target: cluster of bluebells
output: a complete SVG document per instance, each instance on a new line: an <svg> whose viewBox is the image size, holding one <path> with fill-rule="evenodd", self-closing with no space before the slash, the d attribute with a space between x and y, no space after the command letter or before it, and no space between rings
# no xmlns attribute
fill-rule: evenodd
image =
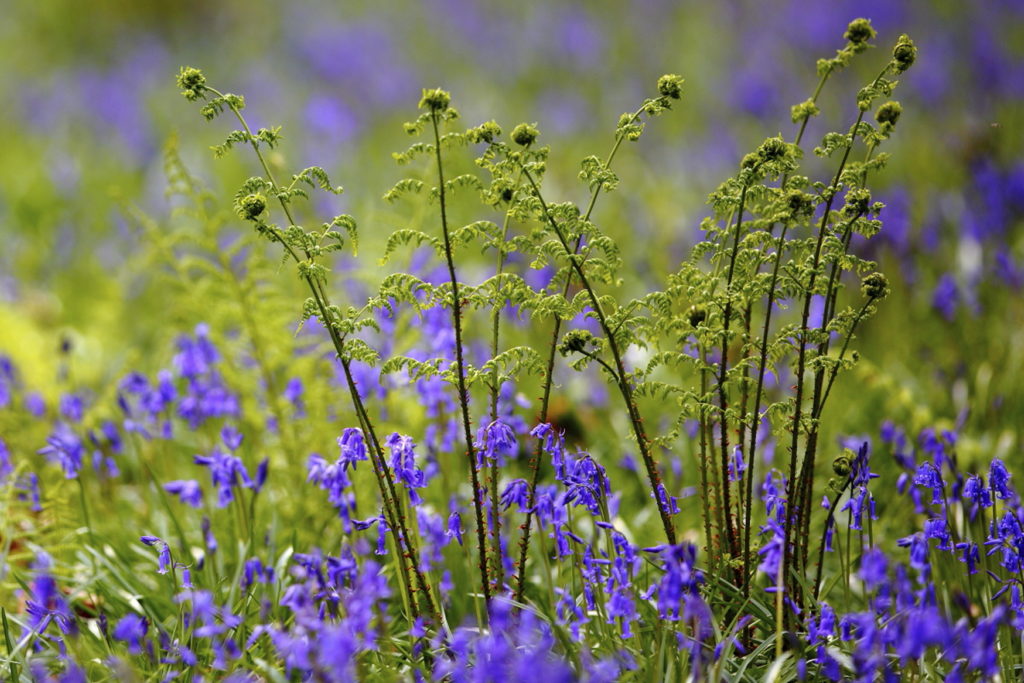
<svg viewBox="0 0 1024 683"><path fill-rule="evenodd" d="M896 485L920 520L920 530L896 541L903 550L902 560L884 553L865 532L864 513L877 520L875 500L863 490L876 475L868 466L869 443L864 441L847 469L849 481L840 510L846 511L846 528L858 538L847 561L856 563L854 573L845 578L865 600L865 610L839 613L826 601L806 615L807 638L798 666L801 679L813 675L837 682L852 672L857 680L901 680L901 673L918 662L929 661L950 681L991 680L1003 672L997 641L1005 628L1017 633L1024 625L1024 589L1020 577L1024 547L1024 512L1005 463L993 458L985 473L960 471L956 455L957 434L952 431L921 430L913 446L904 431L887 421L881 429L881 440L902 470Z"/></svg>
<svg viewBox="0 0 1024 683"><path fill-rule="evenodd" d="M421 617L408 628L417 670L438 680L506 680L511 676L540 675L546 680L615 680L638 665L628 646L657 621L668 628L694 676L709 676L725 650L743 655L753 617L741 616L723 636L696 545L685 543L642 548L634 544L619 517L621 499L606 468L589 453L569 450L563 433L551 424L539 424L528 435L539 442L554 481L539 486L532 504L525 479L503 478L499 513L507 518L500 528L506 582L489 604L487 629L471 621L450 631L434 629ZM880 439L902 471L895 485L921 520L920 530L899 540L895 557L873 544L870 523L880 515L874 495L870 439L850 439L835 469L843 481L824 502L830 513L822 536L827 558L837 551L834 536L841 528L856 538L848 580L863 598L863 608L840 612L827 600L802 612L804 639L795 662L798 676L838 680L852 673L858 680L893 679L910 663L930 658L954 681L993 676L999 669L994 642L1002 628L1024 628L1024 587L1019 580L1024 550L1024 512L1005 463L994 459L985 472L961 472L957 465L955 431L923 430L912 445L904 432L887 422ZM93 618L117 647L107 666L156 661L178 675L205 669L214 679L255 680L246 652L259 652L299 679L347 680L355 676L366 653L379 652L401 624L393 604L401 586L386 568L393 559L388 522L381 511L358 512L354 478L362 462L372 460L363 430L348 426L337 438L337 458L308 457L308 482L324 491L345 535L336 556L314 549L294 553L281 565L258 553L239 559L232 589L248 597L244 608L210 583L211 558L219 550L210 519L203 516L200 532L205 553L179 554L173 541L146 534L140 542L156 551L155 574L173 583L183 631L145 611L75 611L76 597L59 588L50 558L39 552L26 596L23 638L38 652L76 637ZM96 407L83 392L59 401L51 434L40 453L64 476L79 476L90 450L97 476L116 476L105 459L125 458L132 439L170 439L192 424L205 397L234 395L215 370L220 357L202 327L196 337L180 340L174 371L165 371L154 385L136 374L119 385L120 424L106 418L76 437ZM441 512L428 503L439 476L435 461L420 454L412 436L394 433L384 439L386 463L415 519L419 545L418 568L435 579L443 607L453 606L452 560L463 555L465 500L455 494ZM192 465L208 473L214 509L233 505L246 489L255 497L267 483L268 459L251 468L242 459L248 443L231 419L242 416L216 400L203 421L218 423L217 442ZM508 550L525 515L532 514L545 541L540 547L562 580L553 588L551 622L510 602L519 569ZM765 592L775 591L785 546L785 479L771 470L761 489L766 511L759 554ZM504 472L523 447L520 430L501 419L482 425L477 435L480 466L495 464ZM162 487L183 506L206 509L203 484L196 478L163 481ZM971 589L952 594L950 607L937 588L952 568L990 586L991 601ZM9 445L0 440L0 478L22 486ZM67 657L48 667L68 682L82 680L84 664ZM618 645L598 645L610 632ZM291 387L296 411L302 391ZM564 655L570 642L575 665Z"/></svg>

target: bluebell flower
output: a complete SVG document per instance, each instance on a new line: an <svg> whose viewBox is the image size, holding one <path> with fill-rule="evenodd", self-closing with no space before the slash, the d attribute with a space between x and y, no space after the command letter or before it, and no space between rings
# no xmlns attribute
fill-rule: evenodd
<svg viewBox="0 0 1024 683"><path fill-rule="evenodd" d="M55 461L59 463L64 471L65 477L69 479L76 478L81 467L85 449L81 439L64 423L58 423L54 431L47 440L47 446L37 452L46 456L48 460Z"/></svg>
<svg viewBox="0 0 1024 683"><path fill-rule="evenodd" d="M910 536L904 538L898 539L897 544L901 547L910 547L910 552L909 563L911 567L923 573L927 573L930 567L928 559L928 545L923 533L918 532Z"/></svg>
<svg viewBox="0 0 1024 683"><path fill-rule="evenodd" d="M40 512L43 508L41 502L41 494L38 476L35 472L29 472L23 477L19 477L16 483L16 488L22 492L18 494L19 500L23 500L27 497L31 499L31 509L35 512Z"/></svg>
<svg viewBox="0 0 1024 683"><path fill-rule="evenodd" d="M26 602L26 610L29 616L28 629L31 633L40 634L45 632L50 623L56 623L63 635L75 635L78 631L77 621L67 602L50 572L52 565L52 560L45 552L39 551L33 563L35 574Z"/></svg>
<svg viewBox="0 0 1024 683"><path fill-rule="evenodd" d="M768 523L760 529L762 535L768 534L768 541L758 552L762 559L758 567L759 570L765 573L775 582L778 577L785 545L784 527L776 520L769 517Z"/></svg>
<svg viewBox="0 0 1024 683"><path fill-rule="evenodd" d="M564 475L562 480L566 487L564 504L584 505L593 515L598 516L602 513L600 504L611 491L604 467L599 464L588 454L582 453L575 457L567 456L563 468Z"/></svg>
<svg viewBox="0 0 1024 683"><path fill-rule="evenodd" d="M463 545L463 534L461 516L457 510L450 513L447 525L447 532L449 536L455 538L460 546Z"/></svg>
<svg viewBox="0 0 1024 683"><path fill-rule="evenodd" d="M254 485L243 463L238 457L227 454L215 447L210 456L197 455L193 458L196 464L209 468L212 484L218 488L218 507L225 507L234 500L234 489L240 483L251 489Z"/></svg>
<svg viewBox="0 0 1024 683"><path fill-rule="evenodd" d="M66 419L72 422L80 422L83 418L85 406L83 398L77 394L73 393L61 395L59 403L59 413Z"/></svg>
<svg viewBox="0 0 1024 683"><path fill-rule="evenodd" d="M558 623L564 626L568 625L573 638L577 642L581 642L580 626L589 622L589 619L584 611L570 592L556 586L555 591L559 597L556 606L556 612Z"/></svg>
<svg viewBox="0 0 1024 683"><path fill-rule="evenodd" d="M678 498L669 494L664 484L659 482L657 489L657 500L659 507L669 515L674 515L679 514L680 510L678 506ZM654 497L654 492L649 496Z"/></svg>
<svg viewBox="0 0 1024 683"><path fill-rule="evenodd" d="M989 508L992 504L992 500L991 493L984 483L980 476L971 474L967 479L962 490L962 498L972 503L971 519L974 518L979 508Z"/></svg>
<svg viewBox="0 0 1024 683"><path fill-rule="evenodd" d="M129 654L142 654L142 641L145 637L148 630L148 621L139 615L132 613L127 613L116 625L113 632L113 639L128 642Z"/></svg>
<svg viewBox="0 0 1024 683"><path fill-rule="evenodd" d="M638 618L635 602L630 589L624 586L619 586L612 593L606 607L608 618L608 623L613 623L618 618L622 637L630 639L633 635L630 624Z"/></svg>
<svg viewBox="0 0 1024 683"><path fill-rule="evenodd" d="M481 429L477 437L478 460L477 467L482 466L482 459L497 461L498 466L504 466L505 458L515 454L518 447L514 433L511 427L500 420L496 420Z"/></svg>
<svg viewBox="0 0 1024 683"><path fill-rule="evenodd" d="M220 433L222 442L231 452L236 451L240 446L244 438L241 432L239 432L232 424L225 424Z"/></svg>
<svg viewBox="0 0 1024 683"><path fill-rule="evenodd" d="M913 480L914 484L923 488L931 489L932 493L932 504L942 504L944 497L944 483L939 472L933 464L929 462L924 462L918 467Z"/></svg>
<svg viewBox="0 0 1024 683"><path fill-rule="evenodd" d="M11 403L16 383L15 372L13 363L8 356L0 354L0 408L5 408Z"/></svg>
<svg viewBox="0 0 1024 683"><path fill-rule="evenodd" d="M266 482L269 472L269 458L264 457L258 464L255 475L252 481L251 488L255 494L259 494Z"/></svg>
<svg viewBox="0 0 1024 683"><path fill-rule="evenodd" d="M427 484L424 472L417 467L414 449L415 445L411 437L401 435L396 432L388 436L385 441L391 452L391 458L390 465L398 480L404 484L407 491L412 505L418 505L423 501L416 489L424 488Z"/></svg>
<svg viewBox="0 0 1024 683"><path fill-rule="evenodd" d="M272 566L264 566L259 557L252 557L243 563L243 575L240 580L240 586L243 591L246 590L256 582L265 583L272 583L274 576L274 571Z"/></svg>
<svg viewBox="0 0 1024 683"><path fill-rule="evenodd" d="M444 561L442 549L451 543L452 537L448 532L445 520L439 515L430 512L420 505L416 510L419 531L420 535L426 542L421 551L421 563L424 570L429 572L432 568L442 566Z"/></svg>
<svg viewBox="0 0 1024 683"><path fill-rule="evenodd" d="M980 561L980 551L977 543L969 542L964 541L955 545L956 550L960 551L959 560L966 564L969 576L978 572L978 565Z"/></svg>
<svg viewBox="0 0 1024 683"><path fill-rule="evenodd" d="M181 501L195 508L200 508L202 505L202 491L199 483L194 480L176 480L165 483L163 487L167 492L178 496Z"/></svg>
<svg viewBox="0 0 1024 683"><path fill-rule="evenodd" d="M168 544L158 537L150 535L145 535L140 537L140 541L145 545L158 548L158 569L157 573L162 574L167 573L172 564L172 558Z"/></svg>
<svg viewBox="0 0 1024 683"><path fill-rule="evenodd" d="M1011 476L1004 464L1000 459L997 458L992 460L990 467L989 480L992 490L998 499L1003 500L1014 499L1015 493L1009 482Z"/></svg>
<svg viewBox="0 0 1024 683"><path fill-rule="evenodd" d="M212 530L212 526L208 517L204 516L201 521L201 529L203 534L204 542L207 552L211 553L211 554L216 552L219 546L215 536Z"/></svg>
<svg viewBox="0 0 1024 683"><path fill-rule="evenodd" d="M282 396L292 405L295 417L300 418L305 416L306 412L303 398L304 388L301 378L297 377L292 377L287 383Z"/></svg>
<svg viewBox="0 0 1024 683"><path fill-rule="evenodd" d="M40 393L33 391L26 394L24 400L25 409L34 417L39 418L46 414L46 405L45 400Z"/></svg>
<svg viewBox="0 0 1024 683"><path fill-rule="evenodd" d="M744 459L741 447L736 445L733 452L733 455L728 464L728 478L730 482L740 481L747 468Z"/></svg>
<svg viewBox="0 0 1024 683"><path fill-rule="evenodd" d="M873 547L865 550L862 556L859 576L869 590L874 590L883 584L887 582L888 561L886 555L879 549Z"/></svg>
<svg viewBox="0 0 1024 683"><path fill-rule="evenodd" d="M220 357L218 351L209 339L209 326L202 322L195 329L195 339L183 336L177 340L178 353L173 360L174 366L182 377L193 378L208 374L210 366L218 362Z"/></svg>
<svg viewBox="0 0 1024 683"><path fill-rule="evenodd" d="M564 433L557 433L552 425L548 423L543 423L536 426L529 434L543 441L543 450L551 456L556 478L561 481L565 478L564 461Z"/></svg>
<svg viewBox="0 0 1024 683"><path fill-rule="evenodd" d="M526 512L528 507L529 485L526 480L521 478L512 480L506 486L500 497L500 502L504 511L513 505L518 505L520 512Z"/></svg>
<svg viewBox="0 0 1024 683"><path fill-rule="evenodd" d="M0 438L0 484L4 483L14 470L14 466L10 457L10 452L6 444L2 438Z"/></svg>
<svg viewBox="0 0 1024 683"><path fill-rule="evenodd" d="M955 316L956 311L959 299L958 285L954 277L949 273L944 273L940 278L935 287L932 297L932 304L934 308L938 310L947 321L952 322Z"/></svg>
<svg viewBox="0 0 1024 683"><path fill-rule="evenodd" d="M363 435L362 430L358 428L346 428L337 440L341 452L339 461L345 470L351 467L354 469L357 462L368 460L366 444Z"/></svg>
<svg viewBox="0 0 1024 683"><path fill-rule="evenodd" d="M939 540L938 549L943 550L952 550L951 539L951 535L945 518L931 518L924 521L924 537L930 539L934 538Z"/></svg>

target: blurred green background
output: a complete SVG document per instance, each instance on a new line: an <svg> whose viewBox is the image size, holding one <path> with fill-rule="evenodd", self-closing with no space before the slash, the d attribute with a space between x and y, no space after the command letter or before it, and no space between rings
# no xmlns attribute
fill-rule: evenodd
<svg viewBox="0 0 1024 683"><path fill-rule="evenodd" d="M214 208L229 210L231 193L256 168L245 154L214 161L208 149L228 132L223 121L208 125L177 92L173 78L182 64L201 67L215 87L245 95L253 125L283 125L285 140L273 162L285 170L320 164L348 191L340 198L315 202L321 216L347 211L359 218L363 237L360 263L371 267L334 281L339 290L364 277L372 284L384 234L400 225L403 213L379 198L402 175L389 156L408 144L400 122L414 117L421 86L449 88L468 126L494 117L507 129L521 121L536 121L553 152L548 183L554 197L581 201L587 190L576 178L580 158L607 150L619 113L636 108L663 72L687 78L685 99L617 159L623 189L600 203L596 219L625 246L628 291L658 286L698 238L707 194L732 171L743 154L771 134L794 135L788 108L809 96L815 85L814 62L841 47L844 27L856 15L873 19L879 47L829 84L806 139L814 144L826 130L845 129L854 116L853 94L876 73L900 32L910 33L921 52L897 94L905 110L891 145L892 163L873 183L886 208L883 235L858 250L878 260L894 281L895 293L857 341L864 362L845 380L831 410L840 431L872 429L886 416L913 429L936 423L962 427L966 456L1005 457L1019 445L1024 417L1024 308L1020 296L1024 278L1024 4L1012 0L976 2L679 2L658 0L527 3L430 0L420 3L223 1L162 3L130 1L8 0L0 30L0 128L6 131L0 167L0 346L17 360L31 385L52 383L57 347L64 336L74 339L75 365L83 382L114 381L150 354L169 354L169 340L203 320L204 308L155 278L152 231L174 224L174 200L168 197L162 149L175 138L185 165L212 190ZM225 231L243 227L225 215ZM279 287L299 286L283 276Z"/></svg>

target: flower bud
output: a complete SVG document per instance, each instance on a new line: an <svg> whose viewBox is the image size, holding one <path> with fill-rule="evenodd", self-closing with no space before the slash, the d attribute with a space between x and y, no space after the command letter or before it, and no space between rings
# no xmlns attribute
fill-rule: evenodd
<svg viewBox="0 0 1024 683"><path fill-rule="evenodd" d="M674 74L666 74L659 78L657 84L658 90L661 96L673 99L680 99L682 91L683 78Z"/></svg>
<svg viewBox="0 0 1024 683"><path fill-rule="evenodd" d="M875 272L865 277L862 283L862 293L870 299L881 299L886 297L889 292L889 284L885 275L881 273Z"/></svg>
<svg viewBox="0 0 1024 683"><path fill-rule="evenodd" d="M447 109L450 103L450 94L446 91L437 87L436 89L424 89L422 92L422 97L418 107L428 109L432 112L438 112Z"/></svg>
<svg viewBox="0 0 1024 683"><path fill-rule="evenodd" d="M901 35L893 52L893 59L894 67L898 73L903 73L913 65L916 59L917 48L911 39L907 34Z"/></svg>
<svg viewBox="0 0 1024 683"><path fill-rule="evenodd" d="M842 453L833 460L832 467L835 474L841 477L847 477L851 474L854 454L852 450L848 449L844 449Z"/></svg>
<svg viewBox="0 0 1024 683"><path fill-rule="evenodd" d="M789 149L787 144L779 135L765 140L759 148L757 154L763 161L770 162L780 160L785 158L789 153Z"/></svg>
<svg viewBox="0 0 1024 683"><path fill-rule="evenodd" d="M539 135L539 131L535 126L525 123L521 123L514 128L511 134L512 141L517 144L525 147L533 143Z"/></svg>
<svg viewBox="0 0 1024 683"><path fill-rule="evenodd" d="M182 89L182 93L188 100L192 101L203 97L206 89L205 84L205 78L200 70L192 67L182 67L177 77L177 86Z"/></svg>
<svg viewBox="0 0 1024 683"><path fill-rule="evenodd" d="M706 320L707 314L706 310L703 306L693 305L690 308L687 314L687 320L692 327L696 328Z"/></svg>
<svg viewBox="0 0 1024 683"><path fill-rule="evenodd" d="M240 201L238 205L238 212L241 217L247 220L255 220L266 210L266 199L262 194L254 193L245 196Z"/></svg>
<svg viewBox="0 0 1024 683"><path fill-rule="evenodd" d="M889 101L880 106L876 113L875 118L879 124L894 126L900 117L902 110L900 103L895 101Z"/></svg>
<svg viewBox="0 0 1024 683"><path fill-rule="evenodd" d="M787 207L790 213L793 217L797 217L810 215L814 209L813 196L799 190L791 190L786 197Z"/></svg>
<svg viewBox="0 0 1024 683"><path fill-rule="evenodd" d="M865 188L856 188L849 191L846 196L843 210L843 214L847 217L852 218L867 214L870 208L871 194L869 190Z"/></svg>
<svg viewBox="0 0 1024 683"><path fill-rule="evenodd" d="M484 123L467 131L467 136L471 142L484 142L489 144L502 134L502 129L494 120Z"/></svg>
<svg viewBox="0 0 1024 683"><path fill-rule="evenodd" d="M877 35L871 24L870 20L865 18L859 18L850 22L843 37L851 43L855 45L862 45Z"/></svg>
<svg viewBox="0 0 1024 683"><path fill-rule="evenodd" d="M597 344L592 333L586 330L570 330L564 337L558 348L561 355L566 356L573 352L586 352L588 344Z"/></svg>

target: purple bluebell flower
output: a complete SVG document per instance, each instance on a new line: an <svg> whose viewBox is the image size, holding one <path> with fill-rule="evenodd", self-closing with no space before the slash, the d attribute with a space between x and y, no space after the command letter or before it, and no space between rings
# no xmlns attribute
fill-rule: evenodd
<svg viewBox="0 0 1024 683"><path fill-rule="evenodd" d="M363 461L368 460L366 444L363 435L362 430L358 428L346 428L337 440L341 452L339 462L345 470L351 467L354 469L358 461Z"/></svg>
<svg viewBox="0 0 1024 683"><path fill-rule="evenodd" d="M193 458L196 464L209 468L212 484L218 488L218 507L225 507L234 500L234 488L239 485L239 480L247 487L252 488L253 484L243 463L238 457L227 454L215 447L210 456L197 455Z"/></svg>
<svg viewBox="0 0 1024 683"><path fill-rule="evenodd" d="M511 427L500 420L494 420L481 430L477 437L478 461L477 466L482 466L482 459L497 461L498 466L504 465L505 458L515 454L518 448L514 432Z"/></svg>
<svg viewBox="0 0 1024 683"><path fill-rule="evenodd" d="M416 508L416 513L420 535L426 542L421 551L421 564L424 570L428 571L435 567L443 566L444 558L441 550L451 542L451 537L448 532L444 518L427 510L420 506Z"/></svg>
<svg viewBox="0 0 1024 683"><path fill-rule="evenodd" d="M264 458L258 463L255 475L250 488L257 494L261 491L266 482L269 472L269 458Z"/></svg>
<svg viewBox="0 0 1024 683"><path fill-rule="evenodd" d="M556 613L559 625L568 625L573 638L577 642L581 642L580 626L589 622L589 619L584 611L570 592L556 586L555 591L559 597L556 606Z"/></svg>
<svg viewBox="0 0 1024 683"><path fill-rule="evenodd" d="M932 490L932 504L942 504L944 497L944 483L940 474L936 467L931 462L924 462L918 467L913 480L915 485Z"/></svg>
<svg viewBox="0 0 1024 683"><path fill-rule="evenodd" d="M768 575L775 583L777 579L781 564L785 545L784 527L776 520L770 518L768 522L761 530L762 535L768 534L768 541L757 553L762 557L758 569Z"/></svg>
<svg viewBox="0 0 1024 683"><path fill-rule="evenodd" d="M26 602L26 610L29 615L28 630L37 634L45 632L50 623L56 623L63 635L75 635L78 631L77 622L74 615L51 573L52 559L44 552L40 551L36 556L33 565L35 575Z"/></svg>
<svg viewBox="0 0 1024 683"><path fill-rule="evenodd" d="M934 308L938 310L947 321L952 322L955 316L959 298L958 286L954 277L948 273L943 273L935 287L932 298L932 304Z"/></svg>
<svg viewBox="0 0 1024 683"><path fill-rule="evenodd" d="M34 391L26 393L24 400L25 409L33 416L37 418L42 417L46 411L46 405L45 400L41 394Z"/></svg>
<svg viewBox="0 0 1024 683"><path fill-rule="evenodd" d="M972 503L973 507L971 515L973 519L977 512L978 508L989 508L992 504L992 500L991 493L984 483L980 476L971 474L967 479L962 490L962 498Z"/></svg>
<svg viewBox="0 0 1024 683"><path fill-rule="evenodd" d="M83 399L80 395L73 393L61 395L59 403L59 411L62 417L71 422L80 422L84 416L85 404Z"/></svg>
<svg viewBox="0 0 1024 683"><path fill-rule="evenodd" d="M182 502L196 508L202 507L202 491L198 482L194 480L176 480L165 483L163 488L169 493L173 495L177 495Z"/></svg>
<svg viewBox="0 0 1024 683"><path fill-rule="evenodd" d="M310 457L307 465L308 473L308 480L316 483L329 494L328 500L338 511L346 534L352 530L352 515L355 510L356 499L354 491L346 490L352 485L341 458L331 465L319 455L314 453Z"/></svg>
<svg viewBox="0 0 1024 683"><path fill-rule="evenodd" d="M208 553L215 553L218 548L218 543L212 530L212 526L208 517L204 516L201 521L201 528L204 539L204 544Z"/></svg>
<svg viewBox="0 0 1024 683"><path fill-rule="evenodd" d="M64 423L58 423L54 431L47 440L47 446L39 450L38 453L46 456L48 460L58 462L61 466L67 479L72 479L77 477L82 465L82 459L85 453L85 448L80 438Z"/></svg>
<svg viewBox="0 0 1024 683"><path fill-rule="evenodd" d="M221 431L221 438L222 442L226 448L233 452L239 449L244 437L241 432L236 429L233 425L225 424Z"/></svg>
<svg viewBox="0 0 1024 683"><path fill-rule="evenodd" d="M738 445L733 450L733 455L729 462L728 473L728 478L730 482L740 481L747 468L743 455L742 450Z"/></svg>
<svg viewBox="0 0 1024 683"><path fill-rule="evenodd" d="M293 377L287 383L282 396L291 404L294 410L294 417L299 418L304 417L306 413L304 399L303 401L304 387L301 378L297 377Z"/></svg>
<svg viewBox="0 0 1024 683"><path fill-rule="evenodd" d="M414 449L415 445L411 437L401 435L396 432L388 436L385 441L386 445L390 448L392 457L390 463L392 469L398 480L404 484L407 491L412 505L418 505L423 501L416 489L424 488L427 484L424 472L417 466Z"/></svg>
<svg viewBox="0 0 1024 683"><path fill-rule="evenodd" d="M910 548L909 564L913 568L926 574L930 568L928 557L928 544L923 533L919 532L910 536L897 540L897 546Z"/></svg>
<svg viewBox="0 0 1024 683"><path fill-rule="evenodd" d="M133 613L128 613L117 623L112 634L114 639L128 643L129 653L138 655L143 652L142 645L142 641L145 637L148 630L148 622L145 618Z"/></svg>
<svg viewBox="0 0 1024 683"><path fill-rule="evenodd" d="M463 537L462 522L460 513L457 510L450 513L447 525L447 532L449 536L455 538L460 546L463 545Z"/></svg>
<svg viewBox="0 0 1024 683"><path fill-rule="evenodd" d="M862 556L859 576L869 590L874 590L887 581L888 560L885 554L879 549L873 547L866 550Z"/></svg>
<svg viewBox="0 0 1024 683"><path fill-rule="evenodd" d="M145 535L140 537L140 541L145 545L158 548L158 569L157 573L162 574L167 573L172 564L172 558L168 544L158 537L150 535Z"/></svg>
<svg viewBox="0 0 1024 683"><path fill-rule="evenodd" d="M202 322L195 329L195 339L184 336L180 337L177 342L178 353L173 360L174 366L182 377L195 378L207 374L210 370L212 365L218 362L220 358L218 351L209 338L209 326Z"/></svg>
<svg viewBox="0 0 1024 683"><path fill-rule="evenodd" d="M564 463L564 433L557 433L552 425L548 423L543 423L536 426L529 434L535 437L539 440L543 440L543 450L551 456L556 479L563 480L565 476Z"/></svg>
<svg viewBox="0 0 1024 683"><path fill-rule="evenodd" d="M604 467L597 463L589 454L581 453L576 456L567 456L563 466L564 476L562 480L566 487L564 499L564 504L583 505L594 515L598 517L601 513L601 503L611 491L609 482ZM662 490L662 496L668 495Z"/></svg>
<svg viewBox="0 0 1024 683"><path fill-rule="evenodd" d="M0 439L0 484L4 483L14 470L14 466L11 460L9 448L1 437Z"/></svg>
<svg viewBox="0 0 1024 683"><path fill-rule="evenodd" d="M500 502L504 511L513 505L518 505L520 512L526 512L528 505L529 485L525 479L515 479L508 483L505 488L500 497Z"/></svg>
<svg viewBox="0 0 1024 683"><path fill-rule="evenodd" d="M945 518L931 518L925 520L923 533L926 539L936 539L940 542L936 547L941 550L952 550L951 534Z"/></svg>
<svg viewBox="0 0 1024 683"><path fill-rule="evenodd" d="M997 458L992 460L990 467L989 480L992 490L998 499L1003 500L1014 499L1015 493L1009 483L1010 475L1004 463Z"/></svg>

